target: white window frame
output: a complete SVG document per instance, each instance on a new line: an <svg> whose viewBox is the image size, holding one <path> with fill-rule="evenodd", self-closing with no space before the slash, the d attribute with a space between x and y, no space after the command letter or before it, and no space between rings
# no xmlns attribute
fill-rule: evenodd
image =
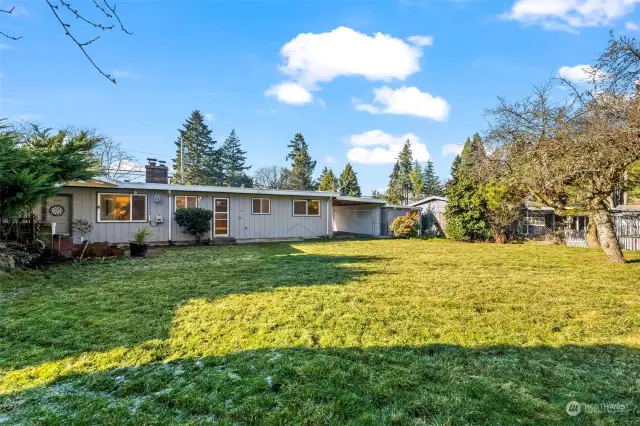
<svg viewBox="0 0 640 426"><path fill-rule="evenodd" d="M97 194L97 222L102 223L146 223L148 220L148 197L146 193L142 194L136 193L109 193L101 192ZM124 196L128 195L130 199L130 220L101 220L101 195L111 195ZM144 196L145 200L145 212L143 220L132 220L133 212L133 196Z"/></svg>
<svg viewBox="0 0 640 426"><path fill-rule="evenodd" d="M319 217L321 216L320 211L321 213L321 205L320 200L314 199L293 199L292 202L292 212L294 217ZM295 203L298 202L304 202L306 207L306 214L296 214L295 211ZM309 210L309 202L317 202L318 204L318 214L308 214Z"/></svg>
<svg viewBox="0 0 640 426"><path fill-rule="evenodd" d="M251 198L251 214L254 215L270 215L271 213L271 199L269 198L261 197ZM267 200L269 204L269 211L266 213L262 212L262 202L263 200ZM260 209L261 211L257 213L253 211L254 204L253 204L255 200L260 200Z"/></svg>
<svg viewBox="0 0 640 426"><path fill-rule="evenodd" d="M223 237L224 238L229 237L230 233L230 198L224 197L213 197L213 207L212 228L213 238L219 237ZM226 234L216 234L215 224L216 218L216 203L217 200L227 200L227 207L226 216L227 214L226 222L226 226L227 230ZM223 213L222 211L218 213Z"/></svg>
<svg viewBox="0 0 640 426"><path fill-rule="evenodd" d="M178 210L177 203L177 198L180 197L184 197L185 199L185 206L189 205L188 204L186 198L195 198L196 202L194 207L198 207L198 198L200 197L193 195L175 195L174 198L174 211L176 211Z"/></svg>

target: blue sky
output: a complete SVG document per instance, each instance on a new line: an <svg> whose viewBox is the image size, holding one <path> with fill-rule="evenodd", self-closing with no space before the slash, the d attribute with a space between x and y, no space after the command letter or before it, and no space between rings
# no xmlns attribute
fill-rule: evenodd
<svg viewBox="0 0 640 426"><path fill-rule="evenodd" d="M454 151L469 136L486 128L485 109L494 105L498 95L513 99L526 95L532 85L559 73L580 81L584 64L592 64L607 42L609 29L632 35L640 21L634 0L514 0L294 1L181 1L131 0L118 2L117 10L132 36L117 31L105 32L88 50L97 63L119 81L115 86L98 74L66 36L45 2L38 0L0 0L0 8L17 7L12 15L0 14L0 31L25 37L17 42L0 37L0 117L29 120L53 127L75 126L93 128L118 140L143 163L148 153L168 161L174 156L177 131L191 111L198 108L209 117L214 136L220 143L234 127L254 168L285 164L286 145L296 132L303 133L318 164L316 175L327 164L339 173L347 162L352 161L365 195L385 187L397 147L408 134L420 159L430 156L440 177L447 180ZM68 19L82 41L95 33ZM100 18L91 2L76 0L75 5Z"/></svg>

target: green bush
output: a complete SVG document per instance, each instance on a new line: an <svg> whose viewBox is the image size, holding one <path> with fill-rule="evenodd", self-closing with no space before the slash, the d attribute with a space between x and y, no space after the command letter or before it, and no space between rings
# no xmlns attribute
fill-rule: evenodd
<svg viewBox="0 0 640 426"><path fill-rule="evenodd" d="M389 228L393 232L395 237L402 238L408 238L418 236L419 218L418 214L414 212L410 212L403 216L397 217L392 223Z"/></svg>
<svg viewBox="0 0 640 426"><path fill-rule="evenodd" d="M177 224L184 229L184 232L193 235L197 238L197 242L200 243L204 234L210 230L213 212L209 210L201 208L183 208L176 211L174 215L174 218Z"/></svg>

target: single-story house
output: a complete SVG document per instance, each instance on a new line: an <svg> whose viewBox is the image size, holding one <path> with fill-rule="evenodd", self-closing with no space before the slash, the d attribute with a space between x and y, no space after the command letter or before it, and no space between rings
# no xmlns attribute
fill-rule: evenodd
<svg viewBox="0 0 640 426"><path fill-rule="evenodd" d="M389 212L406 213L406 209L389 206L382 200L342 196L333 192L285 190L168 184L168 166L150 159L146 167L145 183L123 182L101 177L79 182L70 182L60 189L58 194L42 203L35 213L43 224L51 224L53 233L72 236L77 241L81 237L72 224L75 219L87 219L93 226L91 240L95 242L126 243L132 239L131 234L141 228L148 227L152 229L151 244L166 244L193 241L194 237L183 232L174 219L176 209L188 207L201 207L213 211L211 231L205 238L242 240L332 237L335 232L375 236L388 235Z"/></svg>

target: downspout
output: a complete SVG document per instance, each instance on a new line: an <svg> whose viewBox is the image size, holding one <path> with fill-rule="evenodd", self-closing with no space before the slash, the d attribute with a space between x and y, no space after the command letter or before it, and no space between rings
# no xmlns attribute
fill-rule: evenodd
<svg viewBox="0 0 640 426"><path fill-rule="evenodd" d="M330 227L330 209L332 202L333 198L331 197L329 198L328 198L326 202L327 204L327 220L326 218L327 226L327 230L326 234L328 238L330 235L329 229Z"/></svg>
<svg viewBox="0 0 640 426"><path fill-rule="evenodd" d="M169 196L169 216L168 220L169 224L169 235L168 242L169 246L172 246L172 207L171 209L172 201L171 191L169 188L168 192Z"/></svg>
<svg viewBox="0 0 640 426"><path fill-rule="evenodd" d="M211 224L209 234L210 245L213 239L213 228L215 225L215 208L214 197L211 197L212 207L213 214L212 215ZM229 220L229 225L230 223L230 218L229 213L230 215L230 210L228 207L228 211L227 215Z"/></svg>

